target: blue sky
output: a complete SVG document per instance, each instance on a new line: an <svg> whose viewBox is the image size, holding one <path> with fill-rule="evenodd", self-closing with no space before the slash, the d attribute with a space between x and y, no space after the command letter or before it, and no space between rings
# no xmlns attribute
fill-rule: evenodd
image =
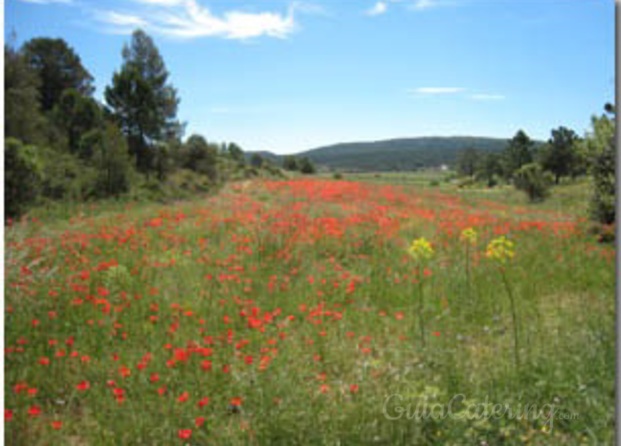
<svg viewBox="0 0 621 446"><path fill-rule="evenodd" d="M610 0L307 0L104 0L6 0L5 5L5 41L14 29L18 45L35 36L62 37L74 48L96 81L96 98L101 99L114 71L120 68L122 47L135 27L142 27L156 41L181 100L177 116L188 124L186 136L198 132L213 142L236 141L244 150L268 150L278 153L292 153L337 142L377 140L401 137L461 135L511 137L521 127L533 138L548 139L551 129L564 124L582 135L589 128L591 115L600 113L605 102L614 101L614 2Z"/></svg>

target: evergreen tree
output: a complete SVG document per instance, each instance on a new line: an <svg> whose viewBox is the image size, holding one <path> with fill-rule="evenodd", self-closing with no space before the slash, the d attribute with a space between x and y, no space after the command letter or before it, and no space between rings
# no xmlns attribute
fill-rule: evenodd
<svg viewBox="0 0 621 446"><path fill-rule="evenodd" d="M544 169L549 171L554 175L556 184L558 184L561 177L571 175L575 169L575 165L579 158L576 151L576 144L578 137L574 131L562 126L557 129L551 131L552 135L542 152L542 165Z"/></svg>
<svg viewBox="0 0 621 446"><path fill-rule="evenodd" d="M105 89L105 99L117 117L123 132L126 136L131 154L136 157L136 166L140 171L148 173L154 166L155 155L154 150L155 143L162 142L178 135L182 127L176 119L177 108L179 100L175 89L167 83L169 74L162 58L152 39L143 30L137 30L132 35L130 44L125 46L122 52L123 64L119 72L114 72L112 84Z"/></svg>
<svg viewBox="0 0 621 446"><path fill-rule="evenodd" d="M45 112L52 110L59 101L64 91L68 89L73 89L86 96L90 96L94 90L92 83L93 78L82 64L80 58L74 51L63 39L35 38L25 43L22 51L27 63L37 74L40 81L39 88L41 109Z"/></svg>
<svg viewBox="0 0 621 446"><path fill-rule="evenodd" d="M523 130L519 130L510 141L504 152L504 173L507 178L513 178L515 172L526 164L532 163L534 159L534 143Z"/></svg>

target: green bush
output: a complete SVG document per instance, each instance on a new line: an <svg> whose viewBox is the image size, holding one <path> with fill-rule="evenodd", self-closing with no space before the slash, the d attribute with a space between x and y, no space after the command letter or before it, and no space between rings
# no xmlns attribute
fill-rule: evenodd
<svg viewBox="0 0 621 446"><path fill-rule="evenodd" d="M118 128L108 123L100 138L94 138L95 146L91 149L93 154L93 166L96 170L95 184L95 188L94 192L97 197L103 197L118 196L129 191L135 176L135 172L133 166L133 161L128 152L128 148L125 139Z"/></svg>
<svg viewBox="0 0 621 446"><path fill-rule="evenodd" d="M44 151L44 162L42 186L42 195L46 198L52 200L81 200L91 195L95 187L92 169L88 169L74 156L69 153L49 149Z"/></svg>
<svg viewBox="0 0 621 446"><path fill-rule="evenodd" d="M519 168L514 174L514 178L513 181L516 188L526 193L531 202L542 201L549 195L551 185L553 181L552 177L548 172L544 172L540 164L536 163L528 163Z"/></svg>
<svg viewBox="0 0 621 446"><path fill-rule="evenodd" d="M590 206L590 212L593 219L600 223L608 225L615 222L615 156L614 143L611 141L605 149L593 157L593 163L591 168L591 172L594 182L594 191Z"/></svg>
<svg viewBox="0 0 621 446"><path fill-rule="evenodd" d="M4 151L5 161L5 216L8 218L14 218L24 213L37 199L40 192L43 175L43 164L37 153L37 148L33 146L25 145L19 140L14 138L7 138L5 141Z"/></svg>

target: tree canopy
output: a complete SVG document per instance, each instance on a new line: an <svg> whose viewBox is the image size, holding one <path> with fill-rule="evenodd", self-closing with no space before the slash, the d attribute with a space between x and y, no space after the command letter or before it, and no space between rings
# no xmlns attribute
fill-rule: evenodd
<svg viewBox="0 0 621 446"><path fill-rule="evenodd" d="M132 35L129 45L125 45L122 51L123 63L120 71L114 73L111 86L106 87L105 100L119 121L122 130L127 137L130 150L136 157L136 168L147 173L152 167L154 156L152 148L154 144L181 135L175 135L181 127L176 117L179 100L175 89L167 83L169 74L162 58L152 39L143 30L136 30Z"/></svg>
<svg viewBox="0 0 621 446"><path fill-rule="evenodd" d="M74 51L63 39L35 38L25 43L23 50L24 57L28 65L32 68L39 78L40 82L38 87L41 109L45 112L53 109L60 99L64 91L71 88L86 96L90 96L94 92L93 78L82 64L80 58Z"/></svg>

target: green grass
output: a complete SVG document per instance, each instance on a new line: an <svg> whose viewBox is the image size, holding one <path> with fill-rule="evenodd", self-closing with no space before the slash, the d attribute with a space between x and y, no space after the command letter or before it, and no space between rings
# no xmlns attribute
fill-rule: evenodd
<svg viewBox="0 0 621 446"><path fill-rule="evenodd" d="M75 212L70 219L43 215L6 228L5 347L5 443L19 445L98 444L328 444L612 444L614 433L615 332L614 327L614 249L597 243L581 226L586 197L580 184L556 187L549 202L530 206L506 188L493 191L459 190L446 183L430 188L428 178L416 182L405 176L383 174L378 177L345 175L344 181L310 178L276 181L251 180L230 185L215 196L167 205L112 203ZM502 267L485 256L487 244L503 233L515 243L515 256ZM419 278L417 261L408 254L408 245L419 236L430 240L434 251ZM520 360L516 366L512 310L507 288L515 298ZM459 233L469 226L477 232L476 244L467 248ZM53 429L52 421L62 421L60 429ZM421 289L424 294L422 313L419 306ZM189 428L190 439L179 438ZM28 414L35 405L41 414ZM425 344L421 343L421 320Z"/></svg>

